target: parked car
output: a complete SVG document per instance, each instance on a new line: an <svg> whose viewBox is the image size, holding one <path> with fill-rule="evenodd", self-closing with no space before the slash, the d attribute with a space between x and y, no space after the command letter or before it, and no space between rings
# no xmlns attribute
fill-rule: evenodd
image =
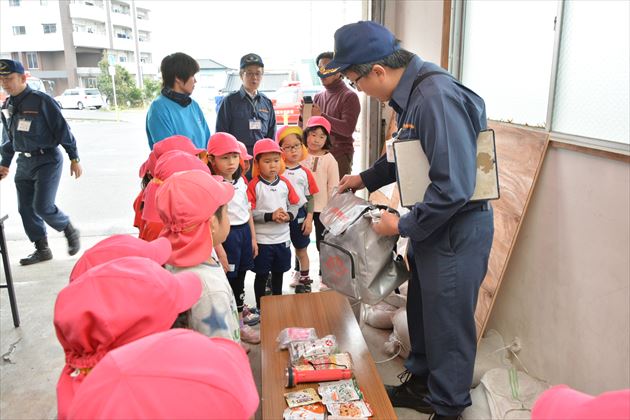
<svg viewBox="0 0 630 420"><path fill-rule="evenodd" d="M93 107L97 109L101 108L104 104L102 96L99 90L95 88L74 88L65 90L63 94L55 97L55 99L61 108L77 108L80 110L86 107Z"/></svg>
<svg viewBox="0 0 630 420"><path fill-rule="evenodd" d="M300 113L300 107L304 96L310 96L312 97L324 88L321 86L314 86L306 87L301 86L300 82L289 82L289 84L277 90L273 97L272 102L274 105L274 110L276 117L276 125L293 125L298 124Z"/></svg>
<svg viewBox="0 0 630 420"><path fill-rule="evenodd" d="M26 77L26 81L29 87L34 90L40 91L45 93L50 94L46 87L45 82L51 83L49 81L45 81L37 77L31 75L29 71L25 72ZM0 89L0 105L5 101L8 95L1 86Z"/></svg>

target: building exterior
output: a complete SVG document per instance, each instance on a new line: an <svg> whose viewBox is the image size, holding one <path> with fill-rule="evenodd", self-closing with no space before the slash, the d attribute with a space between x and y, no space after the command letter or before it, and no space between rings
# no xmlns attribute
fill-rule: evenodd
<svg viewBox="0 0 630 420"><path fill-rule="evenodd" d="M82 87L96 87L96 81L100 71L98 64L105 53L110 63L122 66L136 78L137 85L141 88L143 76L156 76L159 66L153 63L150 11L143 3L132 0L0 0L0 56L21 61L31 74L46 81L52 93L59 94L67 88Z"/></svg>

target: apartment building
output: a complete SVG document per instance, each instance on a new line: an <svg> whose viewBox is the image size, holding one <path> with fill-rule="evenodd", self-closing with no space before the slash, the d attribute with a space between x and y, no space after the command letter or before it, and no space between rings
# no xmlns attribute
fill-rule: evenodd
<svg viewBox="0 0 630 420"><path fill-rule="evenodd" d="M105 53L111 65L115 63L125 68L136 78L137 85L141 87L144 76L157 75L159 63L154 65L152 49L150 9L145 7L146 3L133 0L0 0L0 56L21 61L31 74L49 82L51 93L58 94L68 87L96 87L97 77L100 73L98 63Z"/></svg>

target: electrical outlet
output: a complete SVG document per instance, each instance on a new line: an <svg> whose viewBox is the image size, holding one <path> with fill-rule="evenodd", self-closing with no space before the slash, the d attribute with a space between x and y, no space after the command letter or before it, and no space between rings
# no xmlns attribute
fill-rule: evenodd
<svg viewBox="0 0 630 420"><path fill-rule="evenodd" d="M509 350L514 353L518 353L520 352L522 348L521 344L521 340L517 335L513 340L509 347Z"/></svg>

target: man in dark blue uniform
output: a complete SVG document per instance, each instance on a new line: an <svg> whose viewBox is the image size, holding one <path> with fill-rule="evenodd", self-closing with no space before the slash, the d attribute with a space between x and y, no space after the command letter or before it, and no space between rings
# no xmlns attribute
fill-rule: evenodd
<svg viewBox="0 0 630 420"><path fill-rule="evenodd" d="M469 391L471 386L476 350L476 329L474 316L479 288L485 276L494 231L492 209L487 202L471 202L476 180L476 137L487 125L484 101L438 66L400 48L399 42L389 30L373 22L359 22L339 28L335 34L335 56L326 69L342 72L356 88L384 102L388 101L396 112L400 139L419 139L430 165L429 176L431 181L422 201L417 203L403 217L384 212L380 222L373 225L376 232L383 235L399 235L409 238L411 246L408 257L412 272L408 293L407 315L412 351L405 364L407 371L400 375L402 385L386 387L392 404L434 414L434 418L456 418L471 402ZM343 177L339 190L367 188L373 191L396 180L395 166L384 155L369 169L358 175Z"/></svg>
<svg viewBox="0 0 630 420"><path fill-rule="evenodd" d="M52 98L44 93L33 90L27 85L23 65L19 62L2 58L0 62L0 81L4 90L10 95L2 106L2 121L3 125L2 142L0 146L0 180L7 178L13 155L18 152L15 180L18 198L18 205L24 228L28 237L35 245L35 252L19 261L21 265L28 265L52 259L52 252L48 246L45 223L58 231L63 231L68 241L68 251L71 256L80 250L80 233L70 222L69 218L54 204L63 166L63 159L57 145L62 145L71 160L70 171L77 179L82 173L75 139L58 106Z"/></svg>
<svg viewBox="0 0 630 420"><path fill-rule="evenodd" d="M256 142L263 138L275 139L276 123L276 118L271 100L259 90L264 74L264 65L261 57L251 52L240 59L240 76L243 84L239 90L231 93L223 100L218 111L216 123L216 132L226 132L231 134L246 145L249 154L253 156L253 147Z"/></svg>

